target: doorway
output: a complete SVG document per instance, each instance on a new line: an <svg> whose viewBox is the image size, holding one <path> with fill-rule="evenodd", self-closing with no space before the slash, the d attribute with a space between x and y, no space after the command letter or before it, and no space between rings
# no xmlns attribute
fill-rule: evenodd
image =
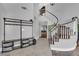
<svg viewBox="0 0 79 59"><path fill-rule="evenodd" d="M47 23L45 22L40 22L40 38L47 38Z"/></svg>

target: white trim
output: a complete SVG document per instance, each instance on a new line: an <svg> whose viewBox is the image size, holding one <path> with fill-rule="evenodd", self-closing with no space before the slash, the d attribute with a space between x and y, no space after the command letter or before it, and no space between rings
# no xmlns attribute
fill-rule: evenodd
<svg viewBox="0 0 79 59"><path fill-rule="evenodd" d="M70 48L65 48L67 49L63 48L58 48L56 47L57 48L50 46L51 51L52 50L59 51L72 51L76 49L77 44L74 45L74 46Z"/></svg>

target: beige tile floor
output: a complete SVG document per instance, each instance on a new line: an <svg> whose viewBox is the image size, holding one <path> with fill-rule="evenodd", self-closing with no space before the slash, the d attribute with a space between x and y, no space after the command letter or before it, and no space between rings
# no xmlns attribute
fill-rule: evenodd
<svg viewBox="0 0 79 59"><path fill-rule="evenodd" d="M0 52L1 57L2 56L53 56L51 55L56 56L79 56L79 46L77 46L77 48L73 51L67 52L53 51L52 53L49 47L48 41L45 39L39 39L38 41L37 39L37 44L26 48L18 49L17 49L13 51L1 54Z"/></svg>
<svg viewBox="0 0 79 59"><path fill-rule="evenodd" d="M51 56L52 55L48 45L49 45L47 40L45 39L39 39L38 41L37 39L37 44L26 48L19 49L9 52L1 54L3 56Z"/></svg>

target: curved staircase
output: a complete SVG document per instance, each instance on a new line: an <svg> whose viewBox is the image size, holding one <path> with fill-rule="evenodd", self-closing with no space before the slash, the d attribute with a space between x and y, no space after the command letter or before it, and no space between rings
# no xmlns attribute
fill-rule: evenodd
<svg viewBox="0 0 79 59"><path fill-rule="evenodd" d="M57 22L53 24L49 25L48 26L48 39L51 50L63 51L67 51L74 50L75 49L77 44L76 45L77 39L77 20L78 18L77 17L73 17L72 19L67 21L63 23L58 23L58 21L59 21L57 17L51 13L52 12L46 11L56 18Z"/></svg>

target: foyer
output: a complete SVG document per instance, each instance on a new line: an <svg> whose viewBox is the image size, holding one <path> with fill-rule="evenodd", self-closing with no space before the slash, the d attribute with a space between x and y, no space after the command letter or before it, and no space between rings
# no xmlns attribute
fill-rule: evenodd
<svg viewBox="0 0 79 59"><path fill-rule="evenodd" d="M49 4L43 3L27 3L29 4L25 3L24 4L18 3L20 4L14 3L16 4L12 3L13 4L2 3L4 4L0 4L0 49L1 51L0 55L3 56L78 56L79 54L78 48L79 50L78 43L78 26L79 16L78 18L79 14L78 12L79 10L79 4L71 4L65 3L67 4L55 3L47 3Z"/></svg>

